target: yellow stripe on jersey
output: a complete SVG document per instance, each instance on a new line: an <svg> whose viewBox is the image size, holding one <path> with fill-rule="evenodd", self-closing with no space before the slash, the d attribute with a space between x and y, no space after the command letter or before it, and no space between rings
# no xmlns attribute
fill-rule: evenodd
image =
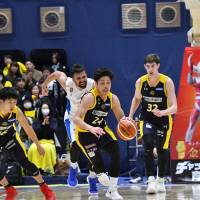
<svg viewBox="0 0 200 200"><path fill-rule="evenodd" d="M148 81L148 75L146 74L147 75L143 75L140 79L140 92L142 89L143 83L146 81Z"/></svg>
<svg viewBox="0 0 200 200"><path fill-rule="evenodd" d="M143 136L144 133L143 132L144 121L139 121L139 122L140 136L138 138L139 141Z"/></svg>
<svg viewBox="0 0 200 200"><path fill-rule="evenodd" d="M169 142L171 134L172 128L172 122L173 124L171 115L169 115L169 126L166 136L165 142L163 148L164 149L168 149L169 145Z"/></svg>
<svg viewBox="0 0 200 200"><path fill-rule="evenodd" d="M104 129L106 132L107 133L110 135L113 140L117 140L116 136L115 135L111 129L106 125L104 128Z"/></svg>

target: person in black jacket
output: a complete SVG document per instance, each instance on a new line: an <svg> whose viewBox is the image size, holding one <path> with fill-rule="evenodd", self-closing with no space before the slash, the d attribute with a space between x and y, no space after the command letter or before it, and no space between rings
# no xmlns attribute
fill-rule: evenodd
<svg viewBox="0 0 200 200"><path fill-rule="evenodd" d="M39 111L38 116L34 122L32 126L35 131L40 143L43 147L44 148L46 153L43 157L38 154L36 148L37 147L33 144L31 145L28 152L28 156L29 160L33 162L37 167L41 169L45 172L47 173L54 174L54 167L56 163L56 148L54 142L54 134L57 128L57 121L55 117L54 119L53 109L50 103L48 101L46 102L42 102L39 108Z"/></svg>

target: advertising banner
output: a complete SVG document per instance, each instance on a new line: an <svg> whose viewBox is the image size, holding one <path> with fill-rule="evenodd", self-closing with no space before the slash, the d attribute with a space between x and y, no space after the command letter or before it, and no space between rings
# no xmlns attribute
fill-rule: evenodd
<svg viewBox="0 0 200 200"><path fill-rule="evenodd" d="M172 181L175 182L200 182L200 48L194 47L185 47L183 62L178 95L178 111L176 115L175 115L173 128L170 147L171 151L171 159Z"/></svg>

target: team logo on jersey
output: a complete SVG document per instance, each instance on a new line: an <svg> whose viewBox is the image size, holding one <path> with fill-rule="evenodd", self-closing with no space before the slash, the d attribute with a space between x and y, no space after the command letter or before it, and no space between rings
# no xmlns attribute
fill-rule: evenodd
<svg viewBox="0 0 200 200"><path fill-rule="evenodd" d="M150 95L153 95L151 96L155 95L155 91L153 90L151 90L150 93Z"/></svg>
<svg viewBox="0 0 200 200"><path fill-rule="evenodd" d="M72 93L73 92L73 88L70 88L70 92Z"/></svg>
<svg viewBox="0 0 200 200"><path fill-rule="evenodd" d="M106 109L106 105L104 104L102 104L101 107L101 109L104 109L102 110Z"/></svg>
<svg viewBox="0 0 200 200"><path fill-rule="evenodd" d="M2 125L3 126L7 126L9 124L7 122L3 122Z"/></svg>

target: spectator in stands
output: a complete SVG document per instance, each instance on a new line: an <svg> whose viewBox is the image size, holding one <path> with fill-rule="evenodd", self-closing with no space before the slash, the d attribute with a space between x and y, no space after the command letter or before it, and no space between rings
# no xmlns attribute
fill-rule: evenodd
<svg viewBox="0 0 200 200"><path fill-rule="evenodd" d="M6 81L6 79L5 78L2 70L0 70L0 89L2 89L4 87L12 87L12 83L10 81Z"/></svg>
<svg viewBox="0 0 200 200"><path fill-rule="evenodd" d="M26 95L25 94L22 98L22 110L28 121L29 125L32 125L36 117L36 110L33 104L33 102L32 98L30 94ZM31 141L27 136L24 130L18 125L17 127L20 134L20 137L22 141L25 145L26 149L30 149L29 148L31 144Z"/></svg>
<svg viewBox="0 0 200 200"><path fill-rule="evenodd" d="M55 109L56 113L58 113L58 105L61 106L61 105L57 103L58 101L58 96L59 92L58 89L58 85L54 79L53 81L51 81L48 85L48 96L51 102L51 103ZM43 76L40 81L40 84L42 84L46 79L53 71L52 70L49 66L43 66L42 68L42 72Z"/></svg>
<svg viewBox="0 0 200 200"><path fill-rule="evenodd" d="M33 101L33 104L35 107L38 102L40 98L41 93L41 89L39 85L37 84L33 84L31 87L31 93Z"/></svg>
<svg viewBox="0 0 200 200"><path fill-rule="evenodd" d="M33 62L34 61L28 60L27 59L25 64L27 69L27 72L23 74L23 76L29 88L32 84L38 83L41 78L42 78L42 72L36 69L35 70L35 66Z"/></svg>
<svg viewBox="0 0 200 200"><path fill-rule="evenodd" d="M36 133L39 140L39 143L42 145L45 150L45 155L41 157L37 151L37 146L33 143L30 147L28 151L28 156L29 160L35 164L38 168L40 168L46 173L54 174L54 167L56 163L56 148L54 142L54 133L57 128L57 121L54 117L53 109L51 105L47 100L46 104L44 101L40 106L38 116L32 126Z"/></svg>
<svg viewBox="0 0 200 200"><path fill-rule="evenodd" d="M4 67L3 72L4 76L7 76L8 75L11 64L12 63L14 62L11 55L5 55L4 58L4 62L6 66ZM17 60L18 67L19 65L19 70L20 74L21 74L25 73L27 69L26 70L26 66L22 63L18 61Z"/></svg>
<svg viewBox="0 0 200 200"><path fill-rule="evenodd" d="M63 72L69 76L69 72L68 68L61 63L61 57L59 53L57 52L53 52L52 55L52 64L51 69L52 67L53 71L61 71Z"/></svg>
<svg viewBox="0 0 200 200"><path fill-rule="evenodd" d="M19 94L18 104L22 109L22 98L25 96L29 96L32 94L27 90L26 89L26 84L24 78L20 77L18 77L15 82L15 87L17 90Z"/></svg>
<svg viewBox="0 0 200 200"><path fill-rule="evenodd" d="M34 106L32 96L30 95L24 95L22 98L22 103L23 107L22 110L24 114L27 118L30 123L30 125L32 125L36 117L36 110Z"/></svg>
<svg viewBox="0 0 200 200"><path fill-rule="evenodd" d="M13 64L12 62L8 71L8 73L5 77L6 81L10 81L14 87L15 83L16 85L16 81L18 77L22 77L21 76L19 69L19 64L17 62L13 62Z"/></svg>

